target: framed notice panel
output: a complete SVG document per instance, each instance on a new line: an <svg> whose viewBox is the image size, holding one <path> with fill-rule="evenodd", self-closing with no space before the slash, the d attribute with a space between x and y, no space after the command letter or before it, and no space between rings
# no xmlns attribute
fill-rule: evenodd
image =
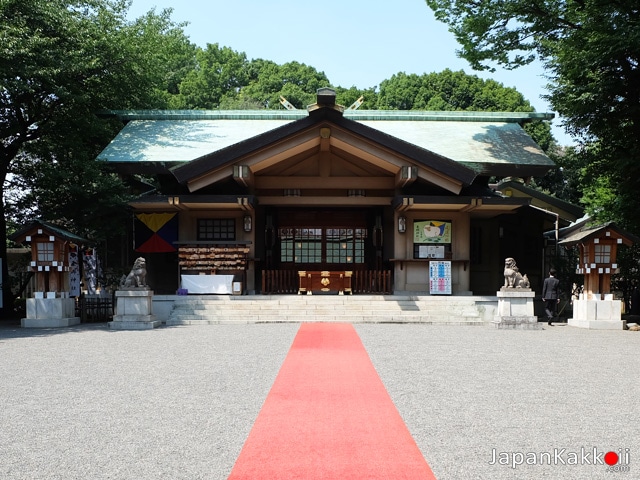
<svg viewBox="0 0 640 480"><path fill-rule="evenodd" d="M451 261L429 261L429 280L430 294L434 295L439 294L444 294L449 295L452 293L451 284L452 284L451 277Z"/></svg>
<svg viewBox="0 0 640 480"><path fill-rule="evenodd" d="M413 224L413 257L417 259L451 259L452 225L452 221L434 220L416 220Z"/></svg>
<svg viewBox="0 0 640 480"><path fill-rule="evenodd" d="M452 225L450 221L429 220L425 221L414 221L414 243L419 244L451 244L451 235Z"/></svg>

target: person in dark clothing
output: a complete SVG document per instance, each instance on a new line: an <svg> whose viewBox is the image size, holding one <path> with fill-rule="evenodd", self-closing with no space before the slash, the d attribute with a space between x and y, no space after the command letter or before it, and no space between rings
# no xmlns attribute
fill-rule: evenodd
<svg viewBox="0 0 640 480"><path fill-rule="evenodd" d="M631 295L630 302L630 315L640 315L640 290L637 285L634 285Z"/></svg>
<svg viewBox="0 0 640 480"><path fill-rule="evenodd" d="M545 304L545 312L547 316L548 325L552 325L551 321L555 315L556 307L560 301L559 294L559 280L555 277L556 273L556 270L552 268L549 273L549 277L545 279L543 284L542 299Z"/></svg>

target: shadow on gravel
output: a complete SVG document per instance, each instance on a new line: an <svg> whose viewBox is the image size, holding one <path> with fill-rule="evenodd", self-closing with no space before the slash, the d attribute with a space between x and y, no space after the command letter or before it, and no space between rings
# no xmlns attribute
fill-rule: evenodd
<svg viewBox="0 0 640 480"><path fill-rule="evenodd" d="M81 333L87 331L103 330L110 331L106 322L104 323L90 323L67 327L53 328L21 328L20 321L10 320L0 320L0 342L10 339L36 337L48 337L56 335L66 334Z"/></svg>
<svg viewBox="0 0 640 480"><path fill-rule="evenodd" d="M10 319L0 319L0 343L5 340L21 338L48 337L56 335L71 334L76 334L91 331L103 331L116 334L121 332L142 331L148 331L148 332L173 328L184 328L184 326L171 326L161 325L153 329L145 330L121 330L109 328L108 322L101 322L83 323L75 326L54 328L21 328L20 320Z"/></svg>

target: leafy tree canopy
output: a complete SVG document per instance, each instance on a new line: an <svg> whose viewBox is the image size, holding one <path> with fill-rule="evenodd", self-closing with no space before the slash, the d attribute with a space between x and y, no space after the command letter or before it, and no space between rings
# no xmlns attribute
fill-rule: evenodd
<svg viewBox="0 0 640 480"><path fill-rule="evenodd" d="M109 215L122 214L125 197L123 185L118 178L106 172L94 161L101 148L112 138L118 126L96 117L97 110L113 108L150 108L163 106L168 97L164 92L175 87L180 75L189 64L188 52L192 49L180 26L170 20L170 9L157 14L152 12L130 23L125 17L130 3L125 0L0 0L0 257L6 259L7 218L11 213L9 227L23 224L34 216L66 222L63 226L82 234L91 233L96 240L105 237L119 222L109 223ZM31 208L21 208L21 200L31 199ZM5 288L5 305L10 305L10 288ZM5 260L3 278L7 278ZM96 220L98 213L107 217Z"/></svg>
<svg viewBox="0 0 640 480"><path fill-rule="evenodd" d="M248 62L245 54L236 52L227 47L220 47L216 44L208 44L205 50L198 48L195 53L195 64L193 69L186 73L185 77L179 85L180 103L182 108L192 109L197 108L211 109L218 108L225 100L237 98L240 88L249 82Z"/></svg>
<svg viewBox="0 0 640 480"><path fill-rule="evenodd" d="M524 99L523 95L513 88L508 88L493 80L484 80L474 75L469 75L462 71L453 71L446 69L442 72L419 75L399 73L381 82L378 104L379 109L454 111L458 110L475 111L495 111L530 112L534 110L530 103Z"/></svg>
<svg viewBox="0 0 640 480"><path fill-rule="evenodd" d="M279 65L271 61L257 60L252 65L252 78L248 85L241 89L239 93L240 98L257 100L267 108L280 108L280 96L284 97L297 108L302 109L315 102L315 95L318 89L331 84L323 72L319 72L313 67L294 61Z"/></svg>
<svg viewBox="0 0 640 480"><path fill-rule="evenodd" d="M601 220L616 220L626 227L640 232L640 221L637 212L640 206L640 118L640 6L636 0L605 1L601 0L547 0L543 2L524 0L485 1L465 0L426 0L438 19L448 24L461 46L459 54L477 69L492 69L496 64L513 69L539 58L546 67L549 80L549 101L565 120L565 128L584 143L577 157L581 162L584 199L592 215Z"/></svg>
<svg viewBox="0 0 640 480"><path fill-rule="evenodd" d="M125 19L129 2L105 0L1 0L0 5L0 179L4 189L8 175L27 173L34 162L48 162L68 172L84 161L93 161L117 127L97 118L96 111L108 108L145 108L158 107L163 96L160 92L168 90L173 81L166 67L174 49L189 51L189 44L180 27L170 20L170 10L157 15L152 12L131 23ZM35 182L44 176L28 176ZM39 215L45 215L47 211L40 208ZM93 182L97 179L88 177L84 181ZM37 189L39 185L33 184L27 187Z"/></svg>

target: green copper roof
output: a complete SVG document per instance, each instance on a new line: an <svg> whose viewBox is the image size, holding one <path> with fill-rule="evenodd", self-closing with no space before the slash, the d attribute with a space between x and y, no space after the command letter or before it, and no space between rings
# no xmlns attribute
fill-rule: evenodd
<svg viewBox="0 0 640 480"><path fill-rule="evenodd" d="M344 118L364 125L460 163L481 175L516 176L528 176L541 174L554 165L519 124L536 119L549 120L554 115L545 113L388 111L346 110ZM118 135L99 155L98 159L116 163L177 164L187 162L238 143L281 126L309 116L307 110L203 111L112 111L100 113L106 116L117 116L127 123Z"/></svg>
<svg viewBox="0 0 640 480"><path fill-rule="evenodd" d="M181 120L145 120L131 120L99 155L97 159L112 162L138 163L143 162L184 162L192 160L268 131L290 122L292 120L220 120L201 119Z"/></svg>
<svg viewBox="0 0 640 480"><path fill-rule="evenodd" d="M36 219L21 228L9 236L8 238L13 241L24 242L24 236L34 229L41 228L50 232L59 237L73 242L86 244L90 241L58 226L42 220Z"/></svg>
<svg viewBox="0 0 640 480"><path fill-rule="evenodd" d="M382 120L380 121L362 121L361 123L413 144L421 146L433 152L461 163L480 174L509 175L505 170L513 165L549 167L555 165L519 124L494 121L439 121L423 122ZM491 165L491 172L484 171ZM495 169L504 170L501 174Z"/></svg>
<svg viewBox="0 0 640 480"><path fill-rule="evenodd" d="M356 120L421 121L465 121L469 122L488 121L511 123L522 123L534 120L550 120L554 118L554 114L548 113L526 112L486 112L464 111L429 111L385 110L345 110L344 117ZM297 109L299 110L109 110L100 112L100 116L116 116L125 121L139 120L290 120L304 118L308 116L307 110Z"/></svg>

